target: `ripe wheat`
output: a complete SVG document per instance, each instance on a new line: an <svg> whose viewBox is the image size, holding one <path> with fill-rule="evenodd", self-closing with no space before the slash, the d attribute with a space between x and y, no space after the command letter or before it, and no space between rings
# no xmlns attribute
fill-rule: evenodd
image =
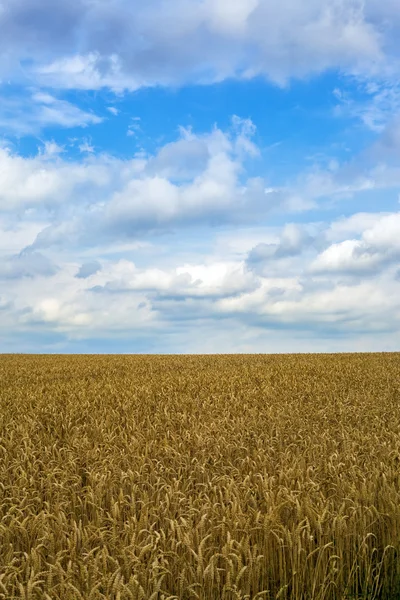
<svg viewBox="0 0 400 600"><path fill-rule="evenodd" d="M0 599L51 600L251 600L260 599L313 600L400 599L400 354L361 354L353 355L221 356L1 356L0 361Z"/></svg>

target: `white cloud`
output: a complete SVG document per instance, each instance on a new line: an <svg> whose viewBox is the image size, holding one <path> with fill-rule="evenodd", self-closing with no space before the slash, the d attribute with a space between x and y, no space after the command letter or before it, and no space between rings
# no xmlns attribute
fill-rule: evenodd
<svg viewBox="0 0 400 600"><path fill-rule="evenodd" d="M218 33L236 36L237 35L242 36L246 34L246 30L248 26L248 20L251 15L257 8L259 4L259 0L240 0L234 4L230 3L229 0L209 0L205 2L210 28Z"/></svg>
<svg viewBox="0 0 400 600"><path fill-rule="evenodd" d="M388 213L378 213L374 212L372 213L363 212L359 213L356 213L348 217L342 217L332 222L325 234L327 241L341 241L346 239L350 236L362 234L366 229L369 229L375 225L375 223Z"/></svg>
<svg viewBox="0 0 400 600"><path fill-rule="evenodd" d="M65 148L62 146L53 141L45 141L44 144L44 148L43 152L38 151L42 154L42 156L52 157L61 154L65 152Z"/></svg>
<svg viewBox="0 0 400 600"><path fill-rule="evenodd" d="M219 262L214 260L207 264L187 264L168 270L156 268L139 269L132 262L121 260L98 273L96 291L118 292L135 291L147 292L153 295L158 294L160 298L167 297L179 298L183 300L191 298L206 298L210 299L227 296L232 296L257 287L257 280L244 269L244 265L240 263L223 261Z"/></svg>
<svg viewBox="0 0 400 600"><path fill-rule="evenodd" d="M91 52L86 55L75 54L74 56L58 59L44 66L37 68L35 74L42 85L64 88L85 89L98 89L108 87L117 92L123 91L126 89L137 89L147 84L144 78L136 79L128 79L126 74L122 71L121 59L116 54L112 54L106 57L101 56L98 52Z"/></svg>
<svg viewBox="0 0 400 600"><path fill-rule="evenodd" d="M0 212L11 212L25 207L54 207L69 199L81 189L88 188L97 189L108 184L112 176L112 165L105 160L101 159L94 162L76 163L62 160L59 156L59 151L51 144L44 147L45 151L32 158L25 158L13 153L9 149L0 148Z"/></svg>
<svg viewBox="0 0 400 600"><path fill-rule="evenodd" d="M115 116L117 116L118 115L120 111L115 107L111 106L107 107L107 110L112 114Z"/></svg>
<svg viewBox="0 0 400 600"><path fill-rule="evenodd" d="M187 334L196 332L197 350L205 345L203 335L209 335L211 322L214 336L222 335L226 340L213 350L218 351L230 340L231 352L241 347L243 340L236 337L243 324L250 344L264 332L264 350L274 351L270 339L275 340L274 333L280 331L281 340L286 329L301 332L306 340L317 336L327 340L325 350L337 334L353 340L370 333L385 334L387 344L389 330L394 335L400 331L400 311L398 305L400 283L390 271L377 273L375 278L353 280L347 283L333 278L328 282L303 268L303 273L257 274L247 271L244 260L224 260L220 257L203 255L201 262L182 264L163 269L155 266L139 267L129 260L105 261L90 267L84 277L76 278L76 266L72 263L65 265L61 271L40 284L30 283L31 294L22 294L24 280L19 283L18 307L21 312L20 321L29 327L38 322L66 335L71 339L94 338L112 334L121 340L135 332L153 336L156 332L161 345L163 338L174 337L184 323ZM224 322L229 323L229 330L225 329Z"/></svg>
<svg viewBox="0 0 400 600"><path fill-rule="evenodd" d="M139 122L141 118L133 118L131 123L128 127L127 134L129 136L134 136L141 132L141 127Z"/></svg>
<svg viewBox="0 0 400 600"><path fill-rule="evenodd" d="M91 154L94 153L95 149L93 145L91 145L86 139L83 143L78 146L80 152L83 153L87 153Z"/></svg>
<svg viewBox="0 0 400 600"><path fill-rule="evenodd" d="M164 351L178 350L199 351L214 346L214 351L246 349L273 351L275 342L282 349L291 350L289 332L309 341L320 338L320 349L333 349L339 335L352 347L368 337L393 346L400 331L398 264L400 260L400 213L387 210L372 214L365 211L324 222L320 212L317 223L307 221L307 215L287 215L287 205L295 195L314 198L333 196L344 189L360 190L360 165L348 169L339 164L333 172L314 172L279 190L260 177L248 177L247 165L258 156L252 121L235 118L227 132L216 128L200 135L183 128L177 140L159 148L153 155L141 155L125 160L90 153L76 160L66 159L62 146L49 140L35 157L25 158L4 147L0 148L0 278L6 283L1 290L0 325L6 339L18 332L30 339L35 331L53 337L69 348L80 340L153 340L162 340ZM380 180L376 177L373 185L384 185L382 161ZM368 180L376 166L361 175ZM275 211L275 225L270 224L272 207Z"/></svg>
<svg viewBox="0 0 400 600"><path fill-rule="evenodd" d="M395 213L382 216L376 219L372 226L364 230L360 239L349 239L331 245L318 256L311 266L313 272L332 272L347 273L351 275L367 273L375 273L380 269L394 262L400 261L400 213Z"/></svg>
<svg viewBox="0 0 400 600"><path fill-rule="evenodd" d="M178 140L162 147L152 156L141 155L125 160L94 154L88 141L79 145L86 156L78 161L63 159L63 147L53 142L46 142L36 157L24 158L4 147L0 149L0 212L31 209L53 211L51 221L37 238L37 248L55 244L79 243L90 246L97 239L104 243L117 239L134 239L146 232L163 231L190 225L245 223L251 225L264 220L271 211L303 211L336 198L350 197L365 191L400 186L400 170L383 162L368 169L362 168L362 161L340 165L332 172L313 169L281 188L268 187L263 177L247 177L245 161L256 158L259 151L253 140L255 129L252 122L234 117L230 131L224 132L215 127L211 132L199 135L182 128ZM274 259L298 253L299 248L309 246L318 231L289 224L279 242L262 240L258 250ZM360 213L349 220L335 224L324 234L333 242L341 241L339 229L344 241L351 230L362 231L365 225L377 217Z"/></svg>
<svg viewBox="0 0 400 600"><path fill-rule="evenodd" d="M114 195L105 212L105 219L110 223L123 223L127 227L159 225L182 220L219 219L226 220L231 210L233 214L251 209L252 196L261 193L254 181L241 186L240 177L242 169L242 152L254 153L254 146L249 137L253 132L247 121L231 137L216 128L211 134L196 136L183 130L181 140L163 147L153 159L149 160L147 167L141 178L134 178L119 192ZM180 184L176 183L176 179L181 180Z"/></svg>
<svg viewBox="0 0 400 600"><path fill-rule="evenodd" d="M28 72L47 85L83 89L111 88L118 92L150 85L192 82L210 82L234 76L245 77L263 75L281 84L293 77L301 77L331 69L338 69L348 73L378 73L394 64L399 47L390 24L397 19L397 5L391 0L364 0L309 0L305 3L298 0L283 0L278 4L270 0L238 0L234 3L223 0L172 0L168 3L158 0L132 5L123 0L94 3L88 0L71 3L62 0L55 6L44 0L19 0L15 2L7 1L0 18L0 35L6 52L0 53L0 66L6 76L19 61L34 61Z"/></svg>
<svg viewBox="0 0 400 600"><path fill-rule="evenodd" d="M80 340L112 338L121 344L132 338L145 340L156 339L158 350L215 351L290 351L297 349L367 349L364 344L368 343L370 348L394 349L400 330L400 310L398 304L400 283L390 264L383 263L367 277L360 276L361 270L350 280L344 280L336 270L317 274L306 267L312 264L312 256L304 255L300 264L298 256L287 257L293 267L282 270L275 264L269 273L249 271L243 258L232 258L229 248L225 257L222 245L218 255L197 252L197 262L178 262L173 252L169 255L169 265L159 266L152 260L148 266L140 266L131 260L110 258L83 263L77 257L82 251L76 248L58 257L58 269L51 274L33 272L29 282L22 272L9 278L0 316L0 321L8 314L6 332L11 323L15 331L47 331L62 337L66 346ZM398 213L376 217L376 223L362 233L361 239L375 248L396 244ZM353 269L354 250L356 246L351 239L339 244L341 265ZM298 240L292 227L278 231L278 239ZM326 250L333 257L332 243ZM236 235L241 236L241 230L236 229ZM340 347L335 341L339 335Z"/></svg>
<svg viewBox="0 0 400 600"><path fill-rule="evenodd" d="M91 112L87 112L65 100L59 99L49 93L39 92L26 96L24 90L21 90L19 95L4 95L0 108L0 126L3 131L19 135L36 134L46 128L56 126L63 128L84 127L101 123L103 119Z"/></svg>
<svg viewBox="0 0 400 600"><path fill-rule="evenodd" d="M287 223L284 227L278 240L271 243L259 243L252 249L248 256L247 263L250 268L257 270L265 268L270 268L268 263L281 259L298 256L315 241L315 236L310 234L304 226L300 226L292 223Z"/></svg>
<svg viewBox="0 0 400 600"><path fill-rule="evenodd" d="M379 267L383 257L376 253L371 253L368 246L360 240L346 240L342 242L332 245L321 253L312 265L313 272L341 272L353 274L374 271Z"/></svg>
<svg viewBox="0 0 400 600"><path fill-rule="evenodd" d="M396 0L235 0L151 0L142 4L118 0L100 1L0 0L0 77L3 81L0 128L16 137L16 147L0 140L0 305L1 351L14 339L49 339L47 348L71 348L75 342L94 340L92 350L102 348L100 340L134 340L158 351L269 351L303 349L357 349L394 347L400 337L400 244L400 218L388 196L400 190L400 138L398 69L400 12ZM147 155L144 151L124 160L96 153L90 137L70 140L70 145L53 131L34 157L16 153L20 136L45 137L45 129L86 127L102 123L103 118L85 107L93 94L71 94L65 90L111 90L116 94L149 86L197 84L261 76L280 85L331 70L345 76L336 92L336 115L355 118L364 125L363 135L380 136L355 158L343 163L326 149L323 163L280 183L265 178L277 165L261 157L253 121L234 117L227 132L217 128L201 134L181 128L178 139ZM116 96L102 94L108 120L121 114ZM128 135L142 135L139 116L124 124ZM379 194L380 212L370 213L366 202ZM307 222L307 209L328 209L311 213L318 222ZM282 163L275 173L277 181L288 166ZM77 96L86 103L77 106Z"/></svg>
<svg viewBox="0 0 400 600"><path fill-rule="evenodd" d="M351 117L359 120L369 129L376 133L384 132L386 128L389 133L393 128L393 115L398 115L400 110L400 88L398 82L398 77L394 77L392 73L377 74L372 77L362 76L347 79L347 85L342 89L334 89L334 95L338 101L334 112L336 116L343 117ZM398 124L395 123L395 129L398 129Z"/></svg>
<svg viewBox="0 0 400 600"><path fill-rule="evenodd" d="M257 155L257 149L249 137L255 133L251 122L234 119L233 129L227 133L215 128L208 134L197 135L182 129L180 139L161 148L154 156L140 157L125 161L103 157L89 156L80 162L62 161L59 157L52 161L42 155L32 159L24 159L4 150L0 157L8 166L4 171L5 180L0 182L0 200L2 189L4 196L4 210L20 205L51 206L52 210L58 209L59 216L37 237L36 248L56 244L75 243L90 244L96 239L134 238L145 233L191 225L242 222L263 218L273 207L285 202L284 196L277 193L265 193L265 183L262 178L248 178L244 169L244 159Z"/></svg>

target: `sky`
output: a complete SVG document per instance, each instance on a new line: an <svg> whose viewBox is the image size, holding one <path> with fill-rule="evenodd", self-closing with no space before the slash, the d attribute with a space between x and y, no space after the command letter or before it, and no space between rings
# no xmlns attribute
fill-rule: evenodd
<svg viewBox="0 0 400 600"><path fill-rule="evenodd" d="M396 0L149 0L0 0L0 352L75 353L240 353L399 351L400 345L400 11Z"/></svg>

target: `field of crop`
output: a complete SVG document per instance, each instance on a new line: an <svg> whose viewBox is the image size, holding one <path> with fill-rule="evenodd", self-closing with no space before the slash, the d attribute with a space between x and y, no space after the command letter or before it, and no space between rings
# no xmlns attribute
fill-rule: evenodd
<svg viewBox="0 0 400 600"><path fill-rule="evenodd" d="M400 599L400 354L360 354L356 355L216 356L0 356L0 599L51 600L144 600L189 599L216 600L291 599L295 600Z"/></svg>

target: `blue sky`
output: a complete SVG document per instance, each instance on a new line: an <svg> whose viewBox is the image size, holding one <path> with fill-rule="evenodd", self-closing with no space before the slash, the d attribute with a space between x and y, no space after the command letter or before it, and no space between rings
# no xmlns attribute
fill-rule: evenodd
<svg viewBox="0 0 400 600"><path fill-rule="evenodd" d="M280 0L150 0L146 3L123 0L1 0L0 9L0 352L138 352L153 353L377 351L400 350L400 123L399 44L400 11L396 0Z"/></svg>

